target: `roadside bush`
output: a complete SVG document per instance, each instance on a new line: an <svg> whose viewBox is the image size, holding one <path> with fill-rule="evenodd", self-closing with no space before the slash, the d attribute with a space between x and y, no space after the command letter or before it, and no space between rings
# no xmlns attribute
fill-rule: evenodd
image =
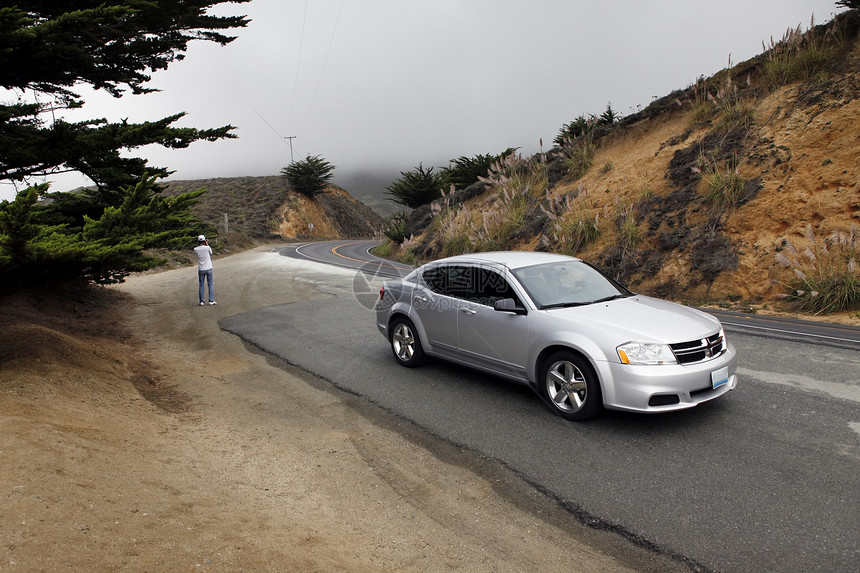
<svg viewBox="0 0 860 573"><path fill-rule="evenodd" d="M857 227L853 224L849 232L834 231L827 240L816 238L811 226L807 226L805 234L808 244L801 252L787 239L783 241L781 251L776 254L776 262L784 268L791 268L796 278L794 282L784 286L789 291L779 297L792 301L802 310L821 314L860 309L860 269L857 264L860 257L860 244L857 242Z"/></svg>
<svg viewBox="0 0 860 573"><path fill-rule="evenodd" d="M399 245L407 238L405 228L408 215L405 211L398 211L390 216L388 220L388 225L383 233L391 242Z"/></svg>

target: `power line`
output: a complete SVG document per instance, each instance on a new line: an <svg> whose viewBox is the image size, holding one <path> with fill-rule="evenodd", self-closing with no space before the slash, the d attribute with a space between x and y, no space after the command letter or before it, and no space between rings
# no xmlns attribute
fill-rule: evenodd
<svg viewBox="0 0 860 573"><path fill-rule="evenodd" d="M298 54L292 99L290 106L289 120L293 118L293 112L296 100L297 89L299 78L302 54L306 24L309 0L305 0L304 12L302 22L302 27L300 37L300 42Z"/></svg>
<svg viewBox="0 0 860 573"><path fill-rule="evenodd" d="M310 102L307 111L301 125L302 129L306 123L316 99L317 93L321 84L335 37L343 9L345 0L341 0L340 6L338 12L335 23L325 56L321 71Z"/></svg>

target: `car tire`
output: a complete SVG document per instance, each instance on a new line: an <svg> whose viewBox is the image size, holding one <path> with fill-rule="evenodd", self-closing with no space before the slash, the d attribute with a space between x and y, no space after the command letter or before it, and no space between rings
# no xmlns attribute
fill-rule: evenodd
<svg viewBox="0 0 860 573"><path fill-rule="evenodd" d="M418 334L412 321L405 317L401 316L394 319L391 324L390 329L390 346L395 357L400 364L406 367L415 367L424 363L426 359Z"/></svg>
<svg viewBox="0 0 860 573"><path fill-rule="evenodd" d="M538 382L538 391L553 412L568 420L575 421L583 421L593 417L602 410L602 394L597 377L588 361L579 354L565 350L552 354L543 364L540 370Z"/></svg>

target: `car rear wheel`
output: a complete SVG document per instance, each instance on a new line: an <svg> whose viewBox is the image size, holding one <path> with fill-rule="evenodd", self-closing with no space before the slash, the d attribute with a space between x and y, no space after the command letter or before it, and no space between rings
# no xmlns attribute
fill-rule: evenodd
<svg viewBox="0 0 860 573"><path fill-rule="evenodd" d="M391 333L390 340L391 347L395 357L400 364L407 367L415 367L425 362L425 355L418 335L413 323L408 318L402 317L398 317L392 323L390 330Z"/></svg>
<svg viewBox="0 0 860 573"><path fill-rule="evenodd" d="M550 356L541 369L538 387L539 392L553 411L566 419L574 421L583 421L596 415L602 409L602 397L598 380L589 363L582 356L570 351L559 351Z"/></svg>

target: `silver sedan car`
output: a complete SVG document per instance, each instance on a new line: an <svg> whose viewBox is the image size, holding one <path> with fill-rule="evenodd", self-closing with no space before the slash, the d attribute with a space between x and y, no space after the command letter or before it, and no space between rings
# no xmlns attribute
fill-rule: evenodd
<svg viewBox="0 0 860 573"><path fill-rule="evenodd" d="M713 316L685 306L633 293L580 259L555 254L529 252L502 252L464 255L442 259L420 267L402 279L384 281L376 308L377 327L389 342L397 362L408 367L419 366L429 355L532 386L554 412L569 420L584 421L605 408L638 412L662 412L689 408L727 393L738 385L736 349L727 342L721 323Z"/></svg>

